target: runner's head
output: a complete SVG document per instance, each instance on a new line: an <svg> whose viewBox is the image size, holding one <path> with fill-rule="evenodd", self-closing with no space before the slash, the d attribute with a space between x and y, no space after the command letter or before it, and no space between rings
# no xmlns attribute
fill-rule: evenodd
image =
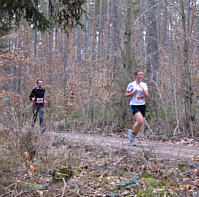
<svg viewBox="0 0 199 197"><path fill-rule="evenodd" d="M38 81L37 79L37 84L38 88L42 88L43 82L40 78Z"/></svg>
<svg viewBox="0 0 199 197"><path fill-rule="evenodd" d="M140 82L143 78L143 72L139 70L137 71L135 71L134 74L135 77L137 82Z"/></svg>

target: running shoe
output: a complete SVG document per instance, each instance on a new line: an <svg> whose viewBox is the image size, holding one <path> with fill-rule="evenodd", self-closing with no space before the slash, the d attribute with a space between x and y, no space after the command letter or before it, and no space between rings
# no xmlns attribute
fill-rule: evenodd
<svg viewBox="0 0 199 197"><path fill-rule="evenodd" d="M128 131L128 137L130 141L130 145L132 146L136 146L136 143L134 141L134 135L132 130L130 128Z"/></svg>

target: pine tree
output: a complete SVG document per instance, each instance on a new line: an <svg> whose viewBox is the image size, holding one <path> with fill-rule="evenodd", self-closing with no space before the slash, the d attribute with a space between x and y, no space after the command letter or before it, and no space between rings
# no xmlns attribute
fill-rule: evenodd
<svg viewBox="0 0 199 197"><path fill-rule="evenodd" d="M57 24L66 31L70 28L78 25L82 26L82 23L80 21L81 17L85 12L82 7L86 0L47 0L48 10L48 15L46 15L36 6L40 4L40 0L0 0L0 33L4 31L6 32L13 26L18 25L21 20L25 19L31 25L39 30L43 31L47 30Z"/></svg>

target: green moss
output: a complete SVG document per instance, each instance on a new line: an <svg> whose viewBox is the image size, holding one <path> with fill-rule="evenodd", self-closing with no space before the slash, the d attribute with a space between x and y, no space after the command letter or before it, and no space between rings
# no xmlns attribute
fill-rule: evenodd
<svg viewBox="0 0 199 197"><path fill-rule="evenodd" d="M0 184L1 184L5 187L13 183L17 183L16 182L15 180L8 180L5 178L0 178Z"/></svg>
<svg viewBox="0 0 199 197"><path fill-rule="evenodd" d="M142 189L144 190L139 190L137 193L138 197L153 197L154 196L155 197L155 194L152 194L153 190L154 189L149 188L151 189L145 189L147 190Z"/></svg>
<svg viewBox="0 0 199 197"><path fill-rule="evenodd" d="M146 172L144 172L142 176L144 177L142 178L151 178L152 176L152 175Z"/></svg>
<svg viewBox="0 0 199 197"><path fill-rule="evenodd" d="M159 186L160 185L159 181L151 177L149 178L142 178L141 181L145 183L148 187L153 186L151 187Z"/></svg>
<svg viewBox="0 0 199 197"><path fill-rule="evenodd" d="M101 175L102 174L94 171L92 173L91 171L91 176L94 177L100 177Z"/></svg>
<svg viewBox="0 0 199 197"><path fill-rule="evenodd" d="M165 196L169 195L169 196L171 195L169 191L164 189L155 191L154 190L153 188L148 188L146 189L138 190L137 192L137 196L140 197L156 197Z"/></svg>
<svg viewBox="0 0 199 197"><path fill-rule="evenodd" d="M26 187L24 188L33 189L42 189L44 188L40 185L34 184L28 184L22 183L22 186Z"/></svg>
<svg viewBox="0 0 199 197"><path fill-rule="evenodd" d="M17 181L13 180L9 180L5 178L0 178L0 184L1 184L5 187L11 184L16 183L18 184L20 186L24 188L31 189L42 189L44 188L40 185L36 184L32 184L21 182L19 182L17 183Z"/></svg>
<svg viewBox="0 0 199 197"><path fill-rule="evenodd" d="M178 169L181 170L185 167L185 164L178 164Z"/></svg>
<svg viewBox="0 0 199 197"><path fill-rule="evenodd" d="M74 171L75 174L80 174L82 172L82 168L75 168Z"/></svg>
<svg viewBox="0 0 199 197"><path fill-rule="evenodd" d="M75 110L76 111L72 111L70 115L74 118L77 118L81 116L81 115L79 111Z"/></svg>
<svg viewBox="0 0 199 197"><path fill-rule="evenodd" d="M60 168L59 171L55 173L54 181L57 182L63 179L64 177L65 181L67 181L73 176L74 172L70 169L66 167L62 167L64 168Z"/></svg>

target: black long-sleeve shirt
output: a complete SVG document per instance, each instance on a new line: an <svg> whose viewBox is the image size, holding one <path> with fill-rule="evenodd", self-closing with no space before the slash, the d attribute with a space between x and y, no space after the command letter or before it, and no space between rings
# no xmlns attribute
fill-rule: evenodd
<svg viewBox="0 0 199 197"><path fill-rule="evenodd" d="M29 97L30 100L32 101L33 96L35 99L35 105L40 105L44 106L44 99L45 89L42 89L34 88L31 93Z"/></svg>

